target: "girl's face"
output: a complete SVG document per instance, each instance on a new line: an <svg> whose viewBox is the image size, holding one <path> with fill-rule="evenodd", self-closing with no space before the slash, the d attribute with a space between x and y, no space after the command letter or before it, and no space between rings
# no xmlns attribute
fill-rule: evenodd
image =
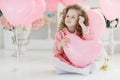
<svg viewBox="0 0 120 80"><path fill-rule="evenodd" d="M65 18L65 23L69 30L70 29L75 29L77 24L78 24L78 11L74 9L72 9L68 10L68 11Z"/></svg>

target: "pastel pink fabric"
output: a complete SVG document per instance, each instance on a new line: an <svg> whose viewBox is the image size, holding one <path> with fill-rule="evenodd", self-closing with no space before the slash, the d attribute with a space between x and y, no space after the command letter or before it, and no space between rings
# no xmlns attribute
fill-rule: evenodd
<svg viewBox="0 0 120 80"><path fill-rule="evenodd" d="M62 61L64 61L64 62L74 66L76 65L73 65L65 54L63 49L60 51L59 52L56 48L57 45L65 35L70 34L70 33L67 28L65 28L61 31L56 32L55 36L55 40L54 44L53 49L54 56L58 58ZM82 39L87 40L94 39L94 34L90 29L88 34L85 34L84 32ZM61 34L64 33L64 36ZM77 34L75 33L77 32L73 33L73 34Z"/></svg>

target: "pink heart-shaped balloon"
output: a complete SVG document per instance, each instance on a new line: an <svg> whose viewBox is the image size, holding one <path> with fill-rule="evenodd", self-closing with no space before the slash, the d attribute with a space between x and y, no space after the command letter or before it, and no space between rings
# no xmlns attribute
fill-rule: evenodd
<svg viewBox="0 0 120 80"><path fill-rule="evenodd" d="M66 55L72 63L74 65L78 67L81 67L82 68L90 64L91 63L98 57L102 50L102 45L100 41L96 40L83 40L76 35L74 34L69 34L64 37L66 37L70 39L70 44L69 42L68 47L64 46L63 48Z"/></svg>
<svg viewBox="0 0 120 80"><path fill-rule="evenodd" d="M87 1L85 0L60 0L63 5L66 6L77 4L79 4L81 2Z"/></svg>
<svg viewBox="0 0 120 80"><path fill-rule="evenodd" d="M27 14L27 16L23 19L23 23L24 25L28 25L35 21L35 20L40 18L42 16L46 9L46 5L44 0L34 0L34 6L29 14Z"/></svg>
<svg viewBox="0 0 120 80"><path fill-rule="evenodd" d="M51 12L55 12L58 6L59 2L59 0L45 0L46 4L46 9Z"/></svg>
<svg viewBox="0 0 120 80"><path fill-rule="evenodd" d="M120 0L99 0L100 5L100 9L101 8L104 15L109 21L110 19L110 21L115 19L120 16Z"/></svg>
<svg viewBox="0 0 120 80"><path fill-rule="evenodd" d="M0 8L2 11L5 18L13 25L15 25L15 26L20 24L23 23L23 20L26 16L27 18L27 16L30 12L32 9L34 5L34 0L0 0Z"/></svg>
<svg viewBox="0 0 120 80"><path fill-rule="evenodd" d="M91 30L92 32L93 30L94 35L94 39L98 40L101 39L106 27L106 25L105 20L103 16L99 10L94 10L88 9L90 10L86 10L87 16L88 14L89 22L89 27Z"/></svg>
<svg viewBox="0 0 120 80"><path fill-rule="evenodd" d="M6 18L12 25L16 26L21 24L22 25L28 25L30 24L37 19L41 17L44 12L46 8L46 5L44 0L0 0L0 7L3 13Z"/></svg>

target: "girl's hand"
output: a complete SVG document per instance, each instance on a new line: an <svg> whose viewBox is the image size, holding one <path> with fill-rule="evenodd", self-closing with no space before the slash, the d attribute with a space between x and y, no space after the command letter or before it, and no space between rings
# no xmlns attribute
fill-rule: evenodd
<svg viewBox="0 0 120 80"><path fill-rule="evenodd" d="M79 25L82 27L83 33L88 34L89 32L89 28L84 24L85 18L81 16L79 16Z"/></svg>
<svg viewBox="0 0 120 80"><path fill-rule="evenodd" d="M84 24L85 18L81 16L79 16L79 25L80 25Z"/></svg>
<svg viewBox="0 0 120 80"><path fill-rule="evenodd" d="M64 46L67 46L68 48L67 44L69 43L69 39L68 38L64 38L58 43L57 48L58 51L62 50L63 45Z"/></svg>

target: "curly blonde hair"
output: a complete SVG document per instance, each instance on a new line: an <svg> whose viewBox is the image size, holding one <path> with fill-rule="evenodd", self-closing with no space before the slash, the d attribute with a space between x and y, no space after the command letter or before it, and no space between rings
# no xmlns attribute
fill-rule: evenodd
<svg viewBox="0 0 120 80"><path fill-rule="evenodd" d="M81 16L85 18L84 24L87 26L89 25L89 21L88 16L84 10L81 8L83 7L81 7L76 4L75 5L71 5L67 7L64 9L63 8L63 12L61 14L62 17L59 29L60 32L63 28L67 27L65 24L65 18L67 14L67 13L70 9L74 9L78 11L78 16ZM78 23L77 25L77 29L76 27L77 31L77 35L81 37L82 37L83 33L82 32L82 28Z"/></svg>

